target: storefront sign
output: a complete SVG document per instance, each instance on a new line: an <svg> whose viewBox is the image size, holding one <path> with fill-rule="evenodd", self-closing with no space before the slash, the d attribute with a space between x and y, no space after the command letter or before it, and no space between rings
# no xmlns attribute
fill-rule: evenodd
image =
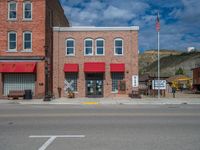
<svg viewBox="0 0 200 150"><path fill-rule="evenodd" d="M166 80L152 80L152 89L157 89L155 90L159 89L164 90L166 89Z"/></svg>

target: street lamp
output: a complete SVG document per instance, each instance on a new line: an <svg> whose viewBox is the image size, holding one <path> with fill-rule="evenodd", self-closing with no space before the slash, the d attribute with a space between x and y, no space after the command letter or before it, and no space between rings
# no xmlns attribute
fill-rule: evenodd
<svg viewBox="0 0 200 150"><path fill-rule="evenodd" d="M50 74L50 70L49 66L50 62L50 59L48 55L48 46L44 46L45 50L45 95L43 101L51 101L51 96L49 88L49 80L50 76L49 78Z"/></svg>

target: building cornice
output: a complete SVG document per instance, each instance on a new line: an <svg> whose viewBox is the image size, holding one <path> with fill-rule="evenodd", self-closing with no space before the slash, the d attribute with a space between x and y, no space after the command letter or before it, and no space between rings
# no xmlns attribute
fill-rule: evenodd
<svg viewBox="0 0 200 150"><path fill-rule="evenodd" d="M86 26L82 27L80 26L78 27L53 27L53 31L56 32L67 32L65 31L69 32L84 31L137 31L139 30L139 26L122 27L100 27Z"/></svg>

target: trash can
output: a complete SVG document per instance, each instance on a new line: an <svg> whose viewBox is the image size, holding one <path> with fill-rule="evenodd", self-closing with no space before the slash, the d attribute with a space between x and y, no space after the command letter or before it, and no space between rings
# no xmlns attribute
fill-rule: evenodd
<svg viewBox="0 0 200 150"><path fill-rule="evenodd" d="M24 100L25 99L32 99L32 90L25 90Z"/></svg>

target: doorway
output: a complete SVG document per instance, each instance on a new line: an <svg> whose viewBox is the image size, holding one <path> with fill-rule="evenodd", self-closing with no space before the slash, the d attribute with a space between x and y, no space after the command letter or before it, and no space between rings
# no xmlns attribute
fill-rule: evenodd
<svg viewBox="0 0 200 150"><path fill-rule="evenodd" d="M102 73L88 73L90 74L86 74L86 96L89 97L103 97L103 84L104 74Z"/></svg>

